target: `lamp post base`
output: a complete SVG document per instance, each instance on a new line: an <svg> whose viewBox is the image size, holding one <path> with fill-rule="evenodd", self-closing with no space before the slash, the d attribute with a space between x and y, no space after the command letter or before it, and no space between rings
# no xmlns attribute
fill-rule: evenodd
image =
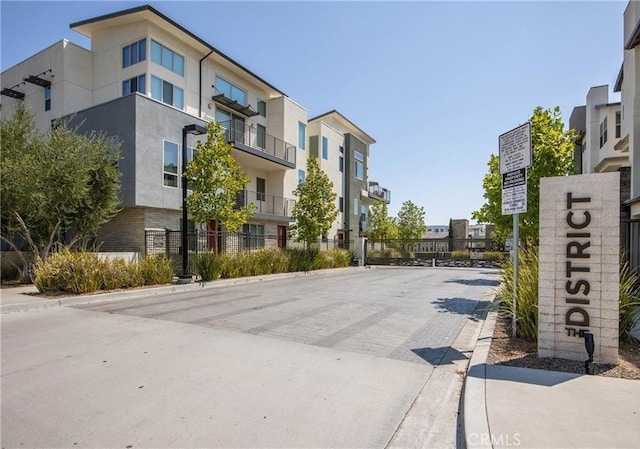
<svg viewBox="0 0 640 449"><path fill-rule="evenodd" d="M179 276L178 279L177 284L189 284L194 282L194 277L191 275L181 275L183 276Z"/></svg>

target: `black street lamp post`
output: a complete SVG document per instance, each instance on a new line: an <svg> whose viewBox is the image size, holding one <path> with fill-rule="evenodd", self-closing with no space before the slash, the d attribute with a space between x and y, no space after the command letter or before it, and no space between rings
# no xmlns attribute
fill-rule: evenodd
<svg viewBox="0 0 640 449"><path fill-rule="evenodd" d="M201 125L191 124L183 127L182 134L182 176L181 180L182 184L182 267L183 269L182 278L186 278L190 277L188 267L188 236L187 227L188 217L186 201L187 197L187 181L185 172L187 161L187 135L189 134L198 135L207 133L207 129Z"/></svg>

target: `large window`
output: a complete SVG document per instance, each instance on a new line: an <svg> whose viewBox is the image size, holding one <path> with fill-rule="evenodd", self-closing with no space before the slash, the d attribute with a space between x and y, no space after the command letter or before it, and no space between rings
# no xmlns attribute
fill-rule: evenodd
<svg viewBox="0 0 640 449"><path fill-rule="evenodd" d="M264 225L260 224L244 224L242 230L244 235L243 239L243 243L244 249L248 249L253 250L255 249L264 248L265 244L264 229Z"/></svg>
<svg viewBox="0 0 640 449"><path fill-rule="evenodd" d="M364 180L364 165L363 163L364 159L363 154L357 151L354 151L355 167L355 177L360 180Z"/></svg>
<svg viewBox="0 0 640 449"><path fill-rule="evenodd" d="M621 113L622 112L618 111L615 114L615 138L620 138L621 136Z"/></svg>
<svg viewBox="0 0 640 449"><path fill-rule="evenodd" d="M151 76L151 96L155 99L161 101L166 104L173 106L179 109L184 109L184 90L168 82L154 76Z"/></svg>
<svg viewBox="0 0 640 449"><path fill-rule="evenodd" d="M247 104L246 97L246 91L240 88L218 76L216 76L215 84L216 94L224 94L224 96L230 99L235 101L244 106L248 105Z"/></svg>
<svg viewBox="0 0 640 449"><path fill-rule="evenodd" d="M222 109L218 108L216 108L215 117L216 121L222 124L223 127L230 128L231 114L228 112Z"/></svg>
<svg viewBox="0 0 640 449"><path fill-rule="evenodd" d="M328 138L324 136L322 138L322 158L326 160L328 160Z"/></svg>
<svg viewBox="0 0 640 449"><path fill-rule="evenodd" d="M299 123L299 131L298 148L302 150L306 150L306 125L300 122Z"/></svg>
<svg viewBox="0 0 640 449"><path fill-rule="evenodd" d="M163 168L164 180L163 182L165 186L174 187L178 187L178 144L164 140L164 157Z"/></svg>
<svg viewBox="0 0 640 449"><path fill-rule="evenodd" d="M184 76L184 57L152 39L151 44L151 57L152 61L168 69L181 76Z"/></svg>
<svg viewBox="0 0 640 449"><path fill-rule="evenodd" d="M140 75L127 80L124 80L122 84L122 95L124 96L135 92L139 92L146 95L146 77L144 73Z"/></svg>
<svg viewBox="0 0 640 449"><path fill-rule="evenodd" d="M607 117L605 116L604 120L601 122L600 127L600 148L601 148L606 144L607 140Z"/></svg>
<svg viewBox="0 0 640 449"><path fill-rule="evenodd" d="M45 97L44 107L45 111L49 111L51 108L51 86L48 86L44 88L44 99Z"/></svg>
<svg viewBox="0 0 640 449"><path fill-rule="evenodd" d="M298 182L300 183L305 181L306 175L304 170L299 169L298 172Z"/></svg>
<svg viewBox="0 0 640 449"><path fill-rule="evenodd" d="M138 41L126 46L122 47L122 68L125 68L131 65L137 64L139 62L146 60L146 39L142 39Z"/></svg>

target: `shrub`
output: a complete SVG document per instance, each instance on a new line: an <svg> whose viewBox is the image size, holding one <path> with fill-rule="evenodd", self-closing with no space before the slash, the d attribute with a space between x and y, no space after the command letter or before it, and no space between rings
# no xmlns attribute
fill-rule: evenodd
<svg viewBox="0 0 640 449"><path fill-rule="evenodd" d="M166 284L172 281L174 274L174 269L173 262L168 258L164 256L145 256L139 261L138 266L141 274L144 280L144 284L147 285Z"/></svg>
<svg viewBox="0 0 640 449"><path fill-rule="evenodd" d="M368 257L377 258L401 258L402 254L397 250L393 249L385 249L383 250L369 250L367 253Z"/></svg>
<svg viewBox="0 0 640 449"><path fill-rule="evenodd" d="M520 251L519 267L518 272L518 286L516 311L517 327L517 334L522 337L529 340L537 340L538 324L538 253L537 248L526 249ZM502 277L502 282L498 289L498 295L502 310L510 316L513 316L513 287L514 277L512 260L508 259L503 267L501 271Z"/></svg>
<svg viewBox="0 0 640 449"><path fill-rule="evenodd" d="M451 258L455 260L457 260L470 259L470 255L469 251L452 251L451 254Z"/></svg>
<svg viewBox="0 0 640 449"><path fill-rule="evenodd" d="M0 274L0 279L2 282L18 280L20 276L20 272L18 268L12 265L7 265L1 267Z"/></svg>
<svg viewBox="0 0 640 449"><path fill-rule="evenodd" d="M352 252L347 250L341 249L333 249L319 253L319 258L321 262L317 265L321 265L320 268L337 268L350 266L354 256Z"/></svg>
<svg viewBox="0 0 640 449"><path fill-rule="evenodd" d="M99 290L101 286L101 275L103 263L95 253L70 251L66 247L59 251L51 254L46 261L40 260L36 263L34 271L34 282L40 293L53 292L68 292L76 294L91 293Z"/></svg>
<svg viewBox="0 0 640 449"><path fill-rule="evenodd" d="M620 340L631 342L634 339L630 332L634 325L637 314L640 309L640 278L630 268L628 262L622 262L620 267L619 296L619 336Z"/></svg>
<svg viewBox="0 0 640 449"><path fill-rule="evenodd" d="M310 248L308 249L291 249L287 250L290 257L290 261L288 269L289 272L308 271L315 269L316 265L316 261L320 252L318 248Z"/></svg>
<svg viewBox="0 0 640 449"><path fill-rule="evenodd" d="M144 285L144 278L137 263L128 263L121 259L114 259L112 260L106 259L101 261L100 272L101 289L108 290L123 288L130 288Z"/></svg>
<svg viewBox="0 0 640 449"><path fill-rule="evenodd" d="M197 273L199 274L203 281L211 281L219 278L222 272L221 260L217 253L212 251L209 251L198 254L196 261L196 265Z"/></svg>
<svg viewBox="0 0 640 449"><path fill-rule="evenodd" d="M489 260L503 260L507 259L508 253L506 253L498 251L487 251L483 253L483 258Z"/></svg>

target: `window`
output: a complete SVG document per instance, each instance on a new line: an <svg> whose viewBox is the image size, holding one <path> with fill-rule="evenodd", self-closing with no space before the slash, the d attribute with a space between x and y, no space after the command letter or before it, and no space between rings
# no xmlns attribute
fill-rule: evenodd
<svg viewBox="0 0 640 449"><path fill-rule="evenodd" d="M152 61L168 69L181 76L184 76L184 57L153 40L151 42L151 57Z"/></svg>
<svg viewBox="0 0 640 449"><path fill-rule="evenodd" d="M298 182L300 183L305 181L305 177L306 175L304 170L299 169L298 172Z"/></svg>
<svg viewBox="0 0 640 449"><path fill-rule="evenodd" d="M353 209L353 214L357 216L359 215L359 203L358 198L354 198Z"/></svg>
<svg viewBox="0 0 640 449"><path fill-rule="evenodd" d="M258 99L257 102L257 109L260 116L266 117L266 102L260 99Z"/></svg>
<svg viewBox="0 0 640 449"><path fill-rule="evenodd" d="M256 178L256 182L257 200L260 201L265 201L266 199L266 183L265 179L261 178Z"/></svg>
<svg viewBox="0 0 640 449"><path fill-rule="evenodd" d="M359 151L354 151L355 165L355 177L360 180L364 180L364 169L363 158L364 160L362 153L358 152Z"/></svg>
<svg viewBox="0 0 640 449"><path fill-rule="evenodd" d="M164 164L163 166L164 178L163 182L165 186L174 187L178 187L178 145L172 142L164 141Z"/></svg>
<svg viewBox="0 0 640 449"><path fill-rule="evenodd" d="M344 152L344 148L343 146L339 146L339 151L342 155Z"/></svg>
<svg viewBox="0 0 640 449"><path fill-rule="evenodd" d="M344 160L343 156L339 156L339 171L342 172L344 171Z"/></svg>
<svg viewBox="0 0 640 449"><path fill-rule="evenodd" d="M218 108L216 108L215 117L216 121L222 124L222 126L226 128L230 128L231 114L228 112L222 109Z"/></svg>
<svg viewBox="0 0 640 449"><path fill-rule="evenodd" d="M124 96L135 92L139 92L146 95L146 77L144 73L140 75L127 80L124 80L122 84L122 95Z"/></svg>
<svg viewBox="0 0 640 449"><path fill-rule="evenodd" d="M326 160L328 159L328 138L324 136L322 138L322 158Z"/></svg>
<svg viewBox="0 0 640 449"><path fill-rule="evenodd" d="M606 144L607 140L607 117L605 116L604 120L601 122L600 127L600 148L601 148Z"/></svg>
<svg viewBox="0 0 640 449"><path fill-rule="evenodd" d="M258 124L257 127L257 146L264 149L266 146L266 128L263 126Z"/></svg>
<svg viewBox="0 0 640 449"><path fill-rule="evenodd" d="M51 86L49 86L44 88L44 100L45 98L44 105L44 110L48 112L51 108Z"/></svg>
<svg viewBox="0 0 640 449"><path fill-rule="evenodd" d="M338 207L340 213L344 212L344 199L343 197L339 197L338 200Z"/></svg>
<svg viewBox="0 0 640 449"><path fill-rule="evenodd" d="M302 150L306 150L306 125L300 122L299 123L299 133L298 148Z"/></svg>
<svg viewBox="0 0 640 449"><path fill-rule="evenodd" d="M246 92L242 89L227 81L220 77L216 76L215 83L215 89L217 94L224 94L224 96L230 99L235 101L244 106L248 105L247 104L246 97Z"/></svg>
<svg viewBox="0 0 640 449"><path fill-rule="evenodd" d="M161 101L166 104L173 106L179 109L184 109L184 94L182 89L168 82L154 76L151 76L151 96L155 99Z"/></svg>
<svg viewBox="0 0 640 449"><path fill-rule="evenodd" d="M139 62L146 60L146 39L142 39L138 41L126 46L122 47L122 69L127 67L138 63Z"/></svg>
<svg viewBox="0 0 640 449"><path fill-rule="evenodd" d="M620 138L621 134L621 112L617 111L615 115L615 138Z"/></svg>
<svg viewBox="0 0 640 449"><path fill-rule="evenodd" d="M244 224L243 227L243 243L244 249L255 249L264 248L265 244L264 231L264 224Z"/></svg>

